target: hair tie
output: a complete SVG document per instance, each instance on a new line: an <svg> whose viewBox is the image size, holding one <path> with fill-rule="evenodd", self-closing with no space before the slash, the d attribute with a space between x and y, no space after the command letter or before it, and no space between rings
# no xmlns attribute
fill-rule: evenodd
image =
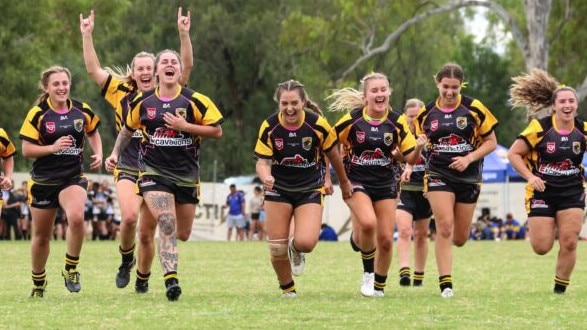
<svg viewBox="0 0 587 330"><path fill-rule="evenodd" d="M467 88L468 84L468 82L462 82L460 86L462 89Z"/></svg>

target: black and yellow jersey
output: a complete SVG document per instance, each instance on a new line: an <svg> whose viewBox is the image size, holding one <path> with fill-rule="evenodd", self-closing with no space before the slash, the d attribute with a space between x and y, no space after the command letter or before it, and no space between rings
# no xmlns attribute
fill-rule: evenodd
<svg viewBox="0 0 587 330"><path fill-rule="evenodd" d="M573 131L567 132L556 129L556 120L554 116L543 118L539 120L533 119L518 137L525 142L531 151L524 159L527 166L535 176L539 177L546 182L546 188L552 187L561 192L568 188L576 187L582 185L584 180L582 162L586 147L585 136L587 133L587 122L575 118Z"/></svg>
<svg viewBox="0 0 587 330"><path fill-rule="evenodd" d="M83 154L85 138L86 134L91 135L95 133L100 123L99 118L86 103L71 99L67 101L68 106L67 110L56 110L52 107L49 98L34 107L29 111L21 127L19 138L38 145L51 145L62 136L69 136L74 144L70 148L45 156L36 159L33 163L31 174L32 179L37 183L56 184L82 175L84 159Z"/></svg>
<svg viewBox="0 0 587 330"><path fill-rule="evenodd" d="M120 132L121 127L124 125L124 121L130 109L129 109L131 100L136 96L137 90L135 86L129 83L124 82L116 77L109 75L103 88L101 94L104 98L113 108L115 112L116 132ZM116 167L121 170L127 170L133 173L137 173L139 169L138 162L140 141L141 135L137 130L133 136L133 138L127 146L121 153Z"/></svg>
<svg viewBox="0 0 587 330"><path fill-rule="evenodd" d="M14 145L11 141L9 137L4 129L0 128L0 156L4 159L6 159L13 156L16 152L15 146Z"/></svg>
<svg viewBox="0 0 587 330"><path fill-rule="evenodd" d="M314 113L304 111L302 122L299 126L293 127L282 123L280 113L275 113L265 120L260 127L254 153L255 159L270 159L272 163L271 174L275 179L275 188L293 192L305 192L323 188L325 178L325 172L323 155L331 150L337 142L335 133L325 118Z"/></svg>
<svg viewBox="0 0 587 330"><path fill-rule="evenodd" d="M414 191L423 191L424 185L424 178L427 166L426 161L427 163L427 152L424 148L421 153L420 157L418 159L412 167L412 172L410 176L410 180L407 182L401 182L401 190Z"/></svg>
<svg viewBox="0 0 587 330"><path fill-rule="evenodd" d="M428 153L428 164L427 175L439 176L449 181L469 183L482 183L482 173L483 159L473 162L462 172L448 168L454 157L463 157L477 149L483 143L483 138L491 134L498 125L498 121L493 115L480 101L460 94L457 108L445 110L439 107L438 100L423 107L415 119L416 134L425 134L428 139L427 149Z"/></svg>
<svg viewBox="0 0 587 330"><path fill-rule="evenodd" d="M140 170L140 175L156 175L163 176L178 185L189 186L195 186L199 181L200 174L199 158L201 137L190 133L167 128L163 117L164 113L172 113L184 117L188 123L209 126L221 125L224 120L222 115L214 103L206 96L184 87L179 89L177 95L170 99L161 99L158 94L158 88L152 91L138 94L131 103L131 110L125 121L125 126L132 131L139 130L141 137L140 156L139 160Z"/></svg>
<svg viewBox="0 0 587 330"><path fill-rule="evenodd" d="M351 181L370 187L377 188L389 187L398 183L393 168L398 166L393 160L392 152L397 147L404 156L413 151L416 145L414 135L410 132L404 116L393 111L388 110L385 116L376 120L369 120L365 114L366 108L356 108L345 115L334 125L339 140L343 147L343 159L348 176Z"/></svg>

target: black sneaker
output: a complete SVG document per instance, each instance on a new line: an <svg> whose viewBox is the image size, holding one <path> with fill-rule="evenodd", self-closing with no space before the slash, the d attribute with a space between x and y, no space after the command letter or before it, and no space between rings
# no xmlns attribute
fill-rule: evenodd
<svg viewBox="0 0 587 330"><path fill-rule="evenodd" d="M42 286L34 286L31 292L30 297L33 298L43 298L45 290L47 285L47 281L46 280Z"/></svg>
<svg viewBox="0 0 587 330"><path fill-rule="evenodd" d="M135 283L135 292L138 294L144 294L148 293L149 289L149 285L148 280L142 280L137 278L136 282Z"/></svg>
<svg viewBox="0 0 587 330"><path fill-rule="evenodd" d="M410 286L411 282L411 280L410 276L401 276L399 282L400 286Z"/></svg>
<svg viewBox="0 0 587 330"><path fill-rule="evenodd" d="M123 288L127 286L129 284L130 280L130 273L132 269L135 265L136 264L136 260L135 258L130 262L122 262L119 268L118 272L116 276L116 286L119 288Z"/></svg>
<svg viewBox="0 0 587 330"><path fill-rule="evenodd" d="M79 292L81 289L80 277L81 277L80 273L78 272L74 269L70 269L69 271L65 270L62 271L62 275L64 278L64 282L66 287L70 292L75 293Z"/></svg>
<svg viewBox="0 0 587 330"><path fill-rule="evenodd" d="M181 289L180 287L177 279L171 279L167 281L166 282L166 295L169 301L176 301L178 300L180 295L181 295Z"/></svg>

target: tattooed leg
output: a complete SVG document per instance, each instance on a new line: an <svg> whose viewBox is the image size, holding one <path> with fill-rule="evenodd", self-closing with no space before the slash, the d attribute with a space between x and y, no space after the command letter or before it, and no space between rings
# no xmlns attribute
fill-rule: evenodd
<svg viewBox="0 0 587 330"><path fill-rule="evenodd" d="M150 211L157 220L159 227L159 240L158 245L160 262L165 274L166 273L173 272L177 272L178 257L177 246L177 238L175 208L175 204L173 196L172 194L161 192L148 192L145 197L145 200Z"/></svg>

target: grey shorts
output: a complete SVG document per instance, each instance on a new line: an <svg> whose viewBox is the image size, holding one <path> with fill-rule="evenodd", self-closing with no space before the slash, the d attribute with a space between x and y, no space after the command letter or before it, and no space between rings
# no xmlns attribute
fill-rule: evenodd
<svg viewBox="0 0 587 330"><path fill-rule="evenodd" d="M227 215L227 227L230 228L235 228L235 227L239 229L247 227L246 226L246 221L245 216L241 214L237 215L229 215L231 214Z"/></svg>

